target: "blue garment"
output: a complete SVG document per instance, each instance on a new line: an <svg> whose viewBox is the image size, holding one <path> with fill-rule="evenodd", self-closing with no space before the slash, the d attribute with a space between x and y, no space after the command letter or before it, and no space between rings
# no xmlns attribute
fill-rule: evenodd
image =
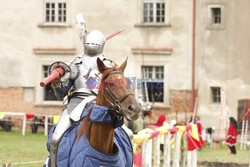
<svg viewBox="0 0 250 167"><path fill-rule="evenodd" d="M60 167L98 167L102 166L107 167L132 167L133 163L132 146L129 138L126 132L120 127L115 128L114 135L114 149L116 153L111 155L104 154L94 149L90 144L88 140L83 136L77 140L75 139L77 132L81 126L82 120L88 113L93 106L92 111L90 115L90 120L94 122L110 122L111 118L108 111L108 108L100 106L95 105L91 105L83 111L82 117L80 121L73 124L64 134L59 144L57 155L57 166ZM47 145L48 150L50 150L50 142L54 128L54 127L50 129ZM117 121L116 125L122 125L121 121Z"/></svg>

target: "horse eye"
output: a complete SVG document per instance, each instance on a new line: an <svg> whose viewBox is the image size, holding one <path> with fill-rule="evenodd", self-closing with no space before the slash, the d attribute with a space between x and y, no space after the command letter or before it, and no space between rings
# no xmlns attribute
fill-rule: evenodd
<svg viewBox="0 0 250 167"><path fill-rule="evenodd" d="M109 88L112 88L116 85L112 82L109 82L108 85Z"/></svg>

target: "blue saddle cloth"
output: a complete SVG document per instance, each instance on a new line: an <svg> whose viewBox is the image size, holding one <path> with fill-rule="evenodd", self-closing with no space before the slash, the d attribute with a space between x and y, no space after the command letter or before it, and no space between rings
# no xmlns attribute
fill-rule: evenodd
<svg viewBox="0 0 250 167"><path fill-rule="evenodd" d="M82 136L82 137L77 140L75 139L77 132L81 126L82 120L88 113L91 107L93 107L90 117L91 121L98 122L104 122L111 121L111 118L106 107L103 107L95 105L92 105L85 109L83 113L80 121L73 124L64 134L59 144L57 155L57 167L101 167L99 166L108 167L132 167L133 165L132 145L129 138L127 134L120 125L123 125L119 120L116 124L117 128L115 128L114 135L114 147L117 153L108 155L100 152L96 150L90 145L89 140ZM47 146L48 152L50 149L50 141L55 127L52 127L49 132Z"/></svg>

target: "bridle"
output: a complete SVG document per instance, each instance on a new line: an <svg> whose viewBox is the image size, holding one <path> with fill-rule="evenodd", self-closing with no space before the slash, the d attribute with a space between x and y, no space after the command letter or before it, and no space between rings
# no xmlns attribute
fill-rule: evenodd
<svg viewBox="0 0 250 167"><path fill-rule="evenodd" d="M108 108L110 109L108 110L112 111L112 114L120 120L124 117L124 111L121 107L121 103L129 96L131 96L129 95L136 96L132 93L126 93L124 94L120 97L115 97L115 96L112 92L108 87L106 81L106 79L110 76L115 74L119 74L123 76L124 75L123 72L115 70L116 71L112 71L107 74L108 75L103 76L102 81L107 92L110 96L112 99L112 101L111 101L107 98L104 96L105 100L112 106Z"/></svg>

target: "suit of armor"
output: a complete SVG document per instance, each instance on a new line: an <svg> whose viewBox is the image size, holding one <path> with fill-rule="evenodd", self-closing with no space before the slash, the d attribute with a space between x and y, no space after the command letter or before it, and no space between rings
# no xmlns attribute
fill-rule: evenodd
<svg viewBox="0 0 250 167"><path fill-rule="evenodd" d="M68 65L70 71L69 75L63 75L60 81L55 81L52 83L52 87L56 96L62 98L69 94L68 103L65 107L58 123L56 127L52 136L50 150L50 161L51 167L56 167L57 148L60 140L64 132L71 126L74 121L78 121L85 106L89 102L95 99L97 93L97 89L88 89L86 82L89 77L96 77L100 75L97 66L96 62L98 57L103 60L106 65L110 65L110 61L104 58L103 53L103 49L105 42L105 37L101 32L97 30L93 30L89 32L86 31L85 21L81 15L77 15L77 27L80 39L83 43L84 47L84 54L81 55L72 60ZM52 70L63 66L53 64ZM67 71L65 67L65 71Z"/></svg>

